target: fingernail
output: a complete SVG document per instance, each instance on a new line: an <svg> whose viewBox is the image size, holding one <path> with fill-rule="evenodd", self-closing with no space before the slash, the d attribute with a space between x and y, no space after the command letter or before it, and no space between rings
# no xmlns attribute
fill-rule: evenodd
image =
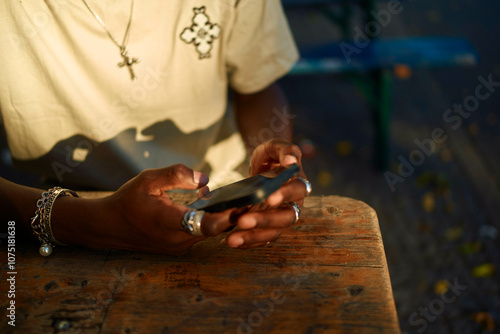
<svg viewBox="0 0 500 334"><path fill-rule="evenodd" d="M256 227L257 226L257 222L255 218L253 217L242 217L239 226L243 229L251 229Z"/></svg>
<svg viewBox="0 0 500 334"><path fill-rule="evenodd" d="M193 181L194 183L200 185L198 186L203 186L207 184L209 180L209 178L204 174L200 172L196 171L194 171L193 174Z"/></svg>
<svg viewBox="0 0 500 334"><path fill-rule="evenodd" d="M298 163L298 161L296 157L291 155L288 155L283 158L282 164L286 166Z"/></svg>
<svg viewBox="0 0 500 334"><path fill-rule="evenodd" d="M233 237L228 243L229 246L235 248L237 248L244 244L244 239L241 237Z"/></svg>
<svg viewBox="0 0 500 334"><path fill-rule="evenodd" d="M279 192L275 192L277 193L274 193L268 197L266 202L271 206L276 205L282 202L283 202L283 195Z"/></svg>

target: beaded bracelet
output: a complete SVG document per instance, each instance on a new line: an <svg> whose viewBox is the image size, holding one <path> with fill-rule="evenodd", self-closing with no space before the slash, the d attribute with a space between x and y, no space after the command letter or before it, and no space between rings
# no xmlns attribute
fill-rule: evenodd
<svg viewBox="0 0 500 334"><path fill-rule="evenodd" d="M67 246L56 240L53 234L51 223L51 218L52 208L55 201L59 196L68 196L79 197L74 191L68 189L64 189L60 187L55 187L43 193L41 198L37 201L35 215L31 220L31 225L33 233L38 239L40 241L41 245L38 252L43 256L47 256L51 255L54 244L65 246Z"/></svg>

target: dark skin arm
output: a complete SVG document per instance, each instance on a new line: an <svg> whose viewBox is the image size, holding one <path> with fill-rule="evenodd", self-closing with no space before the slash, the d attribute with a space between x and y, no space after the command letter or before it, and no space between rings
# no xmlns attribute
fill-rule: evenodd
<svg viewBox="0 0 500 334"><path fill-rule="evenodd" d="M234 101L236 109L236 118L237 124L250 156L251 156L256 147L265 141L274 138L280 138L290 142L292 141L293 129L293 120L294 116L288 113L288 102L282 90L278 84L275 83L263 90L253 94L241 94L233 91Z"/></svg>
<svg viewBox="0 0 500 334"><path fill-rule="evenodd" d="M300 149L295 145L291 144L293 129L293 116L288 113L286 99L281 89L276 83L255 94L240 94L233 91L236 110L236 120L251 159L250 165L251 176L280 166L286 166L296 163L301 166L300 177L307 178L302 170L301 161L302 155ZM306 195L305 184L301 180L294 179L287 183L276 192L267 198L266 203L269 208L262 211L254 211L241 215L237 222L241 230L231 233L226 239L229 246L243 249L265 245L268 241L273 241L279 238L284 229L293 224L295 220L295 212L286 202L296 202L301 206Z"/></svg>
<svg viewBox="0 0 500 334"><path fill-rule="evenodd" d="M98 199L84 199L67 196L59 198L54 202L51 219L54 236L62 243L86 246L92 248L114 248L177 255L182 255L194 244L208 237L217 235L231 226L229 210L220 213L206 214L203 219L202 228L205 237L194 237L180 230L181 219L188 208L172 202L164 192L173 189L197 189L205 185L208 179L201 174L182 165L175 165L166 168L146 170L125 184L110 196ZM37 200L42 196L42 190L21 186L0 178L0 198L2 205L1 219L5 221L14 220L16 224L16 235L31 235L30 221L35 212Z"/></svg>
<svg viewBox="0 0 500 334"><path fill-rule="evenodd" d="M38 189L21 186L0 178L0 203L2 203L2 220L7 221L12 221L16 222L16 238L21 238L26 239L30 238L31 230L29 223L30 219L34 212L37 200L42 196L43 191Z"/></svg>

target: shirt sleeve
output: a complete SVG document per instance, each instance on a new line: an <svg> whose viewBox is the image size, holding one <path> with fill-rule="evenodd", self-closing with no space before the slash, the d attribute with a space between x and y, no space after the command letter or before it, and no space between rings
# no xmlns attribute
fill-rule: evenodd
<svg viewBox="0 0 500 334"><path fill-rule="evenodd" d="M226 57L226 64L228 71L230 87L240 93L249 94L262 90L287 73L298 59L299 55L285 15L280 0L240 0L236 9L236 14L234 26L228 41L228 47Z"/></svg>

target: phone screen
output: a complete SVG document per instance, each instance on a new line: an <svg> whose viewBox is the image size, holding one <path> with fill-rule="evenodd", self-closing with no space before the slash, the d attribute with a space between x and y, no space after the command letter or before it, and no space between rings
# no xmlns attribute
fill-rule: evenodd
<svg viewBox="0 0 500 334"><path fill-rule="evenodd" d="M210 192L189 205L190 208L202 210L209 212L216 212L225 210L230 208L243 207L261 202L278 189L292 177L296 175L300 170L299 165L295 164L290 166L277 168L236 182L216 189Z"/></svg>

